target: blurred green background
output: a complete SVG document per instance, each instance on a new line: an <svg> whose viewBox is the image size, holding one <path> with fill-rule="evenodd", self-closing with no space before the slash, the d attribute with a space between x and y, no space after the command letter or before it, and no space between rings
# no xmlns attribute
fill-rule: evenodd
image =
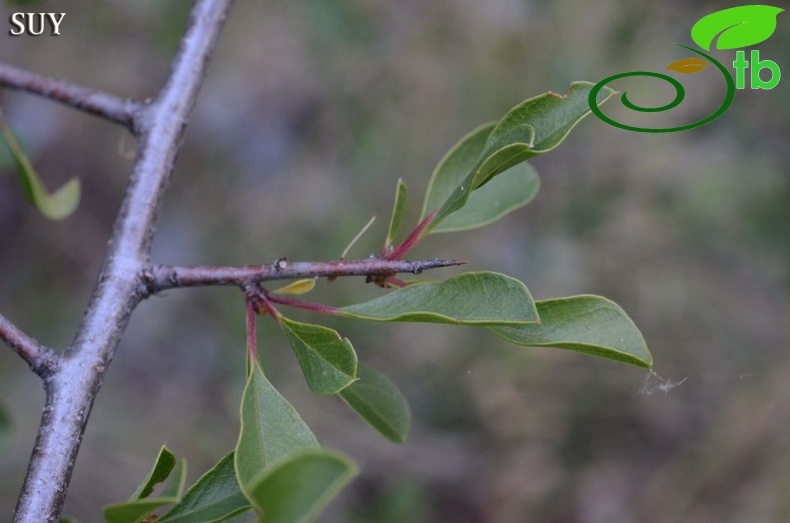
<svg viewBox="0 0 790 523"><path fill-rule="evenodd" d="M322 522L777 522L790 520L790 147L790 79L771 91L739 91L729 112L704 128L667 135L629 133L588 117L556 152L533 161L543 180L533 204L478 232L431 236L413 256L470 258L469 268L501 271L524 280L537 298L584 293L603 294L620 303L640 326L654 354L656 373L681 385L665 391L643 387L661 382L638 369L573 353L508 345L481 330L429 325L388 325L328 322L353 340L362 360L389 373L413 403L414 427L408 443L395 447L376 435L334 398L311 396L284 339L269 321L260 321L266 371L312 427L323 444L347 452L361 464L362 474L331 506ZM236 264L335 258L373 213L380 219L350 255L361 258L380 249L398 176L411 188L410 223L415 223L433 165L459 137L526 98L550 90L564 92L571 80L592 80L631 70L659 71L686 54L669 42L690 44L689 29L702 16L738 2L617 0L455 0L386 2L379 0L236 1L193 115L162 214L154 248L156 261L181 264ZM73 477L65 512L86 522L99 521L101 505L129 497L163 442L188 461L193 480L235 445L244 362L243 296L235 289L183 289L150 299L138 308L98 397ZM5 151L0 158L0 311L43 342L62 349L69 344L89 298L134 155L134 140L116 126L30 95L2 91L2 109L50 188L78 175L84 187L83 203L71 219L49 223L24 202ZM39 9L67 13L58 38L0 37L1 61L140 100L157 93L192 3L186 1L84 2L60 0ZM0 427L0 521L9 520L24 473L43 401L40 381L5 347L0 354ZM671 115L657 115L655 122L693 122L711 113L724 95L714 70L687 80L699 88ZM378 293L356 279L320 284L313 299L333 304L348 304ZM759 46L762 55L790 71L790 15L784 13L774 36ZM662 84L633 83L635 101L670 99ZM1 6L0 20L7 20L12 8Z"/></svg>

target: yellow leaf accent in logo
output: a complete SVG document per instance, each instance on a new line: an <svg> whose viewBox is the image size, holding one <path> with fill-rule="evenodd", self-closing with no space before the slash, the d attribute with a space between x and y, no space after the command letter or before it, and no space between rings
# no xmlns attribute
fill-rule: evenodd
<svg viewBox="0 0 790 523"><path fill-rule="evenodd" d="M707 61L700 58L693 57L678 60L668 65L666 69L670 71L674 71L683 74L694 74L703 70L710 65Z"/></svg>

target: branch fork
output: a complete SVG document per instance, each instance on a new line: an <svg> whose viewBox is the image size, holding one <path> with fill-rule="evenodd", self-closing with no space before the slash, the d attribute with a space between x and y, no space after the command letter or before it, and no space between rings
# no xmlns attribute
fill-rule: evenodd
<svg viewBox="0 0 790 523"><path fill-rule="evenodd" d="M433 215L429 216L400 246L371 259L318 262L288 262L284 257L271 264L233 267L151 265L149 257L157 218L192 106L232 0L196 0L180 48L172 63L170 75L152 104L132 101L0 63L0 86L35 94L126 127L138 138L138 153L95 288L81 324L72 344L61 354L39 343L0 314L0 340L10 346L44 381L46 401L26 477L14 515L14 523L58 522L89 415L104 375L132 313L142 299L170 288L228 285L241 287L247 294L248 341L251 354L255 352L254 327L255 313L267 310L277 317L273 303L330 312L336 308L303 302L264 292L259 286L263 281L321 277L366 276L367 281L386 286L405 285L395 275L463 264L462 260L402 260L405 255L421 240Z"/></svg>

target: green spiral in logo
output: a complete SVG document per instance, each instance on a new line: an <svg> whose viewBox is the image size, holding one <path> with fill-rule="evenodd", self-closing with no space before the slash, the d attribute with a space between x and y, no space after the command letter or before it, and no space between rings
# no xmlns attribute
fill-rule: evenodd
<svg viewBox="0 0 790 523"><path fill-rule="evenodd" d="M735 82L725 67L715 59L703 52L681 44L675 44L707 58L718 68L727 82L727 93L725 99L716 112L704 119L694 123L682 126L667 128L643 128L619 123L603 114L597 103L597 96L600 90L608 83L621 78L635 76L646 76L658 78L670 83L676 89L676 97L669 103L659 107L641 107L631 102L627 96L627 92L623 92L621 98L622 104L632 110L643 112L659 112L671 109L679 105L685 99L685 90L679 81L663 73L640 71L622 73L610 76L597 83L590 92L588 100L592 112L598 117L609 124L629 131L653 133L664 133L681 131L690 129L704 125L714 120L723 114L729 107L734 99L735 91Z"/></svg>

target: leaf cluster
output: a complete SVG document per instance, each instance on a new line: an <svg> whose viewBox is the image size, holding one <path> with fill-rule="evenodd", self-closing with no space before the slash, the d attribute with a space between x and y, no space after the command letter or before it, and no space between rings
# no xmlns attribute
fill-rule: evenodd
<svg viewBox="0 0 790 523"><path fill-rule="evenodd" d="M318 395L336 395L374 429L391 442L403 442L408 436L412 416L407 399L391 379L360 361L351 341L332 328L289 319L277 307L290 305L354 320L384 322L423 322L485 329L504 340L520 346L550 347L575 351L643 367L650 367L653 361L640 332L620 306L601 296L583 295L535 301L525 284L507 275L486 271L463 273L443 281L425 280L402 282L393 275L383 275L375 281L384 287L397 287L369 301L339 308L293 300L283 295L305 294L314 288L315 280L301 280L271 292L259 286L248 294L248 310L274 317L294 352L310 389ZM149 521L158 510L157 522L188 522L261 521L279 523L312 521L329 500L358 472L354 463L345 455L323 447L292 405L271 385L255 355L254 347L249 347L247 380L240 406L241 426L237 446L184 493L185 464L163 446L150 473L129 500L105 507L105 519L111 523L138 523ZM461 139L445 156L434 171L424 201L421 221L400 244L395 244L403 219L407 196L406 185L399 179L392 216L381 256L386 259L400 259L428 234L466 230L484 226L531 201L540 186L536 170L524 162L532 157L553 150L589 112L588 99L592 84L577 82L564 97L551 92L522 102L498 122L482 126ZM171 478L158 495L153 496L155 486ZM603 103L614 91L601 91L598 102ZM249 339L254 342L254 315L252 323Z"/></svg>

